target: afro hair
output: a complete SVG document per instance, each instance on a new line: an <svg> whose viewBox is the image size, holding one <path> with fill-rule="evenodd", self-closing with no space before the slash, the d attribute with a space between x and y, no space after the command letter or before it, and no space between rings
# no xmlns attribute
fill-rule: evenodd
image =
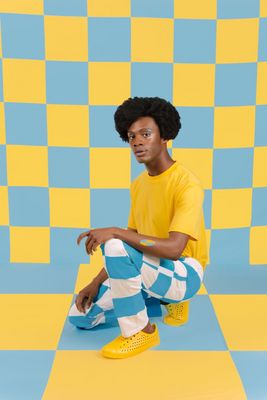
<svg viewBox="0 0 267 400"><path fill-rule="evenodd" d="M126 100L118 107L114 114L115 128L124 142L129 142L127 132L132 123L141 117L149 116L153 118L158 126L159 127L160 135L163 139L172 140L177 136L181 126L179 113L172 104L164 99L157 97L133 97Z"/></svg>

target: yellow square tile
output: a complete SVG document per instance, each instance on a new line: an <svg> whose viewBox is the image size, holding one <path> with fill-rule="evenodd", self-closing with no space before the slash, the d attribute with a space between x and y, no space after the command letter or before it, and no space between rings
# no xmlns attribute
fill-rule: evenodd
<svg viewBox="0 0 267 400"><path fill-rule="evenodd" d="M258 18L251 18L247 19L218 19L217 22L216 49L216 63L226 63L257 62L258 54L258 38L259 22Z"/></svg>
<svg viewBox="0 0 267 400"><path fill-rule="evenodd" d="M130 149L118 148L90 148L90 188L129 188L131 180L130 175L130 165L131 161L130 154Z"/></svg>
<svg viewBox="0 0 267 400"><path fill-rule="evenodd" d="M216 229L237 228L250 226L251 220L252 194L252 188L244 188L240 189L212 189L212 203L211 228Z"/></svg>
<svg viewBox="0 0 267 400"><path fill-rule="evenodd" d="M209 295L214 308L221 328L228 347L230 351L267 351L267 323L266 319L267 295L240 295L242 294L237 295Z"/></svg>
<svg viewBox="0 0 267 400"><path fill-rule="evenodd" d="M100 355L98 351L76 351L58 350L55 356L49 379L43 395L42 400L55 400L59 399L70 400L78 398L88 398L88 375L90 379L90 398L125 400L137 400L136 390L129 390L133 384L133 377L138 373L138 385L142 393L139 397L143 399L150 398L154 400L202 399L223 400L243 400L247 399L238 371L228 351L168 351L148 350L135 357L127 358L123 360L114 360L106 359ZM153 385L148 385L148 376L153 376ZM179 370L179 380L177 376L177 363L183 366ZM168 366L166 371L159 367L159 363ZM119 377L120 385L118 391L118 380L113 377ZM103 375L106 379L103 385ZM167 380L172 383L166 385Z"/></svg>
<svg viewBox="0 0 267 400"><path fill-rule="evenodd" d="M8 145L6 146L7 164L7 173L8 185L13 186L37 186L48 187L48 149L46 146Z"/></svg>
<svg viewBox="0 0 267 400"><path fill-rule="evenodd" d="M0 102L0 144L6 144L6 140L5 125L5 120L4 103L2 102Z"/></svg>
<svg viewBox="0 0 267 400"><path fill-rule="evenodd" d="M265 226L255 226L250 228L250 264L267 264L267 254L266 250L267 246L267 227Z"/></svg>
<svg viewBox="0 0 267 400"><path fill-rule="evenodd" d="M189 148L191 149L179 148L172 148L172 157L176 160L182 164L192 172L200 181L202 185L203 189L212 189L212 171L213 149L195 149Z"/></svg>
<svg viewBox="0 0 267 400"><path fill-rule="evenodd" d="M84 228L89 229L90 225L90 189L68 188L49 188L50 200L50 225L54 227Z"/></svg>
<svg viewBox="0 0 267 400"><path fill-rule="evenodd" d="M267 0L260 0L260 17L267 17Z"/></svg>
<svg viewBox="0 0 267 400"><path fill-rule="evenodd" d="M253 179L253 187L266 187L267 185L267 172L266 165L267 151L267 147L261 146L263 147L254 147L254 158Z"/></svg>
<svg viewBox="0 0 267 400"><path fill-rule="evenodd" d="M176 106L214 106L215 79L215 64L174 64L173 89L173 104Z"/></svg>
<svg viewBox="0 0 267 400"><path fill-rule="evenodd" d="M133 62L173 62L173 19L155 18L131 18L131 32L132 54L131 58Z"/></svg>
<svg viewBox="0 0 267 400"><path fill-rule="evenodd" d="M100 250L100 246L99 245L97 249L94 253L92 257L90 254L90 264L81 264L79 268L78 274L75 287L75 291L74 291L76 294L93 280L95 276L97 276L104 266L104 262L101 249ZM84 250L85 252L85 238L83 241ZM81 243L80 246L82 245Z"/></svg>
<svg viewBox="0 0 267 400"><path fill-rule="evenodd" d="M1 203L0 212L0 226L8 226L9 224L9 212L8 193L8 187L6 186L0 186L0 205Z"/></svg>
<svg viewBox="0 0 267 400"><path fill-rule="evenodd" d="M78 275L76 282L74 293L77 294L94 279L95 276L97 276L101 269L97 270L89 265L87 264L80 264Z"/></svg>
<svg viewBox="0 0 267 400"><path fill-rule="evenodd" d="M19 263L50 263L50 231L49 227L20 227L10 226L10 262Z"/></svg>
<svg viewBox="0 0 267 400"><path fill-rule="evenodd" d="M124 62L89 62L89 97L90 105L119 105L125 100L130 97L130 84L131 80L130 63Z"/></svg>
<svg viewBox="0 0 267 400"><path fill-rule="evenodd" d="M126 17L131 15L131 9L130 0L100 0L102 1L96 0L87 0L87 4L88 16L99 17Z"/></svg>
<svg viewBox="0 0 267 400"><path fill-rule="evenodd" d="M56 350L64 325L68 311L71 305L72 298L72 294L0 294L0 302L1 314L4 322L1 326L0 339L0 350ZM58 267L54 264L53 268Z"/></svg>
<svg viewBox="0 0 267 400"><path fill-rule="evenodd" d="M49 60L76 61L88 61L88 40L87 17L67 16L44 16L44 22L45 30L46 58Z"/></svg>
<svg viewBox="0 0 267 400"><path fill-rule="evenodd" d="M195 0L186 0L188 1L180 0L174 0L174 18L178 18L187 19L185 18L194 19L216 19L217 13L217 4L216 0L201 0L203 1Z"/></svg>
<svg viewBox="0 0 267 400"><path fill-rule="evenodd" d="M45 103L46 101L45 67L45 61L41 60L11 59L3 59L3 86L4 98L6 102Z"/></svg>
<svg viewBox="0 0 267 400"><path fill-rule="evenodd" d="M48 140L48 145L51 146L80 147L89 147L89 113L88 106L80 105L67 105L47 104L47 118Z"/></svg>
<svg viewBox="0 0 267 400"><path fill-rule="evenodd" d="M214 148L233 148L254 147L255 116L255 106L245 106L235 107L215 107L214 114Z"/></svg>
<svg viewBox="0 0 267 400"><path fill-rule="evenodd" d="M256 100L256 104L267 104L267 89L266 91L267 83L267 62L258 62L257 67L257 87Z"/></svg>
<svg viewBox="0 0 267 400"><path fill-rule="evenodd" d="M18 0L0 0L0 9L2 13L6 13L27 14L43 14L44 10L43 3L44 0L22 0L24 1Z"/></svg>

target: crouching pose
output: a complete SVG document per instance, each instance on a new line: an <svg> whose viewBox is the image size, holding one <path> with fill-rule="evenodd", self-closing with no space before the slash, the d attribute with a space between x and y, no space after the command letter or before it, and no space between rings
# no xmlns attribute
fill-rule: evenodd
<svg viewBox="0 0 267 400"><path fill-rule="evenodd" d="M111 358L125 358L141 352L160 343L159 332L156 324L150 324L145 301L149 297L158 298L165 306L168 312L163 321L170 325L179 325L187 321L189 301L198 291L201 285L207 261L207 250L203 210L204 191L198 178L177 160L172 160L167 149L167 142L177 136L181 126L179 113L172 104L161 98L142 98L134 97L127 100L117 109L114 116L116 129L123 140L128 142L138 162L144 163L146 168L130 185L131 206L128 221L128 229L113 227L94 229L82 233L77 240L78 244L86 236L85 248L88 254L93 255L93 251L100 245L104 267L90 284L81 290L69 312L69 321L79 328L90 329L99 324L105 323L112 314L117 318L122 334L102 348L102 355Z"/></svg>

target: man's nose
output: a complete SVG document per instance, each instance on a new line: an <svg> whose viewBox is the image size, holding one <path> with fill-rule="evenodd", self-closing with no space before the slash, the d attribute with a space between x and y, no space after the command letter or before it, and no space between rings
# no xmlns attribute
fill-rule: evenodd
<svg viewBox="0 0 267 400"><path fill-rule="evenodd" d="M132 141L132 143L135 147L142 144L142 146L144 142L144 138L140 136L136 136Z"/></svg>

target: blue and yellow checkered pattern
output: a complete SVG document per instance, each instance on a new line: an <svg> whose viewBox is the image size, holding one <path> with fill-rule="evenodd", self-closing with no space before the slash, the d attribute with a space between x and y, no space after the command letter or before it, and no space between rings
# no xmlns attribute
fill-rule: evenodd
<svg viewBox="0 0 267 400"><path fill-rule="evenodd" d="M261 0L11 0L0 0L1 25L0 42L0 290L0 304L2 320L0 338L0 399L71 399L86 395L119 399L126 389L128 399L135 398L135 391L130 390L137 366L142 372L137 379L143 397L153 394L154 399L183 398L263 399L267 397L267 384L263 373L267 366L266 290L267 272L267 132L267 0ZM129 190L131 182L145 167L137 163L127 143L121 141L114 128L113 114L119 104L130 96L160 96L172 102L181 115L182 129L175 140L168 142L168 150L173 159L179 160L199 177L205 190L204 213L210 253L204 282L197 296L191 301L190 320L185 326L175 329L159 323L161 346L138 357L112 366L121 386L118 393L107 361L96 356L96 350L120 333L117 325L85 332L76 330L65 320L76 295L103 266L100 249L89 260L83 246L76 246L76 238L83 230L112 226L126 227L130 203ZM161 320L162 309L157 309L152 318ZM147 385L147 376L152 377L157 386Z"/></svg>

